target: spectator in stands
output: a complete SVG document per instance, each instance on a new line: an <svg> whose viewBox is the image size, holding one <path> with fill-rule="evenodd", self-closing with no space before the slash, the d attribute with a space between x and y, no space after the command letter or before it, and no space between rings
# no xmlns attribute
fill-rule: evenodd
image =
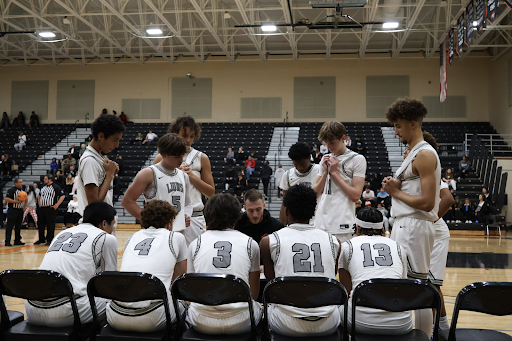
<svg viewBox="0 0 512 341"><path fill-rule="evenodd" d="M89 145L92 141L92 137L93 139L92 135L89 135L86 140L85 145L86 143L86 147L89 146Z"/></svg>
<svg viewBox="0 0 512 341"><path fill-rule="evenodd" d="M368 186L366 186L364 192L363 190L362 197L363 201L370 202L370 205L374 205L373 204L375 200L375 195L373 190ZM366 207L366 202L365 205Z"/></svg>
<svg viewBox="0 0 512 341"><path fill-rule="evenodd" d="M71 165L77 166L76 165L76 160L77 159L73 158L72 154L68 152L67 154L67 158L61 160L61 168L62 172L60 173L64 174L68 171Z"/></svg>
<svg viewBox="0 0 512 341"><path fill-rule="evenodd" d="M244 194L248 187L248 182L244 175L243 176L242 172L239 172L236 181L236 183L234 191L236 196L244 196Z"/></svg>
<svg viewBox="0 0 512 341"><path fill-rule="evenodd" d="M385 191L383 187L382 186L377 194L377 203L381 203L387 210L391 205L391 198L387 192Z"/></svg>
<svg viewBox="0 0 512 341"><path fill-rule="evenodd" d="M252 159L256 161L257 159L258 161L258 158L255 153L256 152L251 152L250 155L252 158Z"/></svg>
<svg viewBox="0 0 512 341"><path fill-rule="evenodd" d="M329 151L327 147L323 141L322 144L320 146L320 152L325 155L328 153L329 153Z"/></svg>
<svg viewBox="0 0 512 341"><path fill-rule="evenodd" d="M441 179L450 186L455 192L456 190L456 182L454 178L453 173L451 168L448 168L445 173L445 176Z"/></svg>
<svg viewBox="0 0 512 341"><path fill-rule="evenodd" d="M117 116L117 113L114 109L112 112L113 116Z"/></svg>
<svg viewBox="0 0 512 341"><path fill-rule="evenodd" d="M270 180L271 177L273 173L272 169L269 165L269 161L266 161L262 167L260 173L260 177L262 181L264 189L264 193L265 199L268 199L268 188Z"/></svg>
<svg viewBox="0 0 512 341"><path fill-rule="evenodd" d="M119 117L121 120L125 125L125 127L128 123L128 119L124 112L122 111Z"/></svg>
<svg viewBox="0 0 512 341"><path fill-rule="evenodd" d="M483 223L485 222L485 218L490 212L491 211L489 206L485 199L483 194L479 194L478 199L479 197L479 202L476 204L475 209L475 222L478 223Z"/></svg>
<svg viewBox="0 0 512 341"><path fill-rule="evenodd" d="M0 129L2 130L10 127L10 122L8 114L5 112L3 112L1 124L0 122Z"/></svg>
<svg viewBox="0 0 512 341"><path fill-rule="evenodd" d="M466 198L462 210L462 214L465 220L465 223L472 223L474 219L473 209L469 198Z"/></svg>
<svg viewBox="0 0 512 341"><path fill-rule="evenodd" d="M389 217L388 219L389 214L388 210L380 203L378 203L377 206L377 210L381 212L383 217L383 222L385 230L385 234L387 238L389 235Z"/></svg>
<svg viewBox="0 0 512 341"><path fill-rule="evenodd" d="M487 189L488 188L483 187L482 190L482 195L483 195L485 200L488 201L489 201L489 193Z"/></svg>
<svg viewBox="0 0 512 341"><path fill-rule="evenodd" d="M376 172L370 182L370 187L372 191L376 192L380 191L379 190L382 186L382 178L380 174L381 173Z"/></svg>
<svg viewBox="0 0 512 341"><path fill-rule="evenodd" d="M38 127L40 124L39 120L38 115L37 116L33 110L32 112L29 121L29 126L32 127Z"/></svg>
<svg viewBox="0 0 512 341"><path fill-rule="evenodd" d="M312 162L316 164L318 164L320 163L322 159L324 154L321 153L319 149L317 149L313 148L312 158Z"/></svg>
<svg viewBox="0 0 512 341"><path fill-rule="evenodd" d="M224 160L228 165L232 165L234 164L236 160L235 157L234 152L233 152L231 147L228 147L228 151Z"/></svg>
<svg viewBox="0 0 512 341"><path fill-rule="evenodd" d="M69 173L70 175L71 173L72 177L76 177L77 171L75 166L71 165L69 169L65 174L66 177Z"/></svg>
<svg viewBox="0 0 512 341"><path fill-rule="evenodd" d="M138 132L136 137L135 138L132 142L132 145L135 144L141 145L144 140L143 135L142 137L142 133Z"/></svg>
<svg viewBox="0 0 512 341"><path fill-rule="evenodd" d="M247 173L247 178L249 178L252 174L255 168L255 159L254 161L250 155L247 160L245 162L245 166Z"/></svg>
<svg viewBox="0 0 512 341"><path fill-rule="evenodd" d="M356 145L356 149L359 154L364 155L366 154L366 150L363 142L360 136L357 137Z"/></svg>
<svg viewBox="0 0 512 341"><path fill-rule="evenodd" d="M81 217L79 213L78 212L78 198L75 194L72 199L74 200L69 201L67 208L67 211L64 216L64 222L62 228L67 228L67 223L71 222L73 226L76 225Z"/></svg>
<svg viewBox="0 0 512 341"><path fill-rule="evenodd" d="M83 154L86 150L86 145L87 144L83 143L82 142L81 147L79 151L79 158L81 158Z"/></svg>
<svg viewBox="0 0 512 341"><path fill-rule="evenodd" d="M237 152L236 159L236 163L238 167L241 163L243 165L245 163L246 159L245 153L242 147L239 147L238 154Z"/></svg>
<svg viewBox="0 0 512 341"><path fill-rule="evenodd" d="M53 182L57 184L60 188L64 188L65 184L65 178L60 174L62 174L60 170L57 170L53 180Z"/></svg>
<svg viewBox="0 0 512 341"><path fill-rule="evenodd" d="M69 149L68 150L68 154L71 154L74 159L79 159L79 149L75 147L75 143L71 143L71 145Z"/></svg>
<svg viewBox="0 0 512 341"><path fill-rule="evenodd" d="M120 192L120 187L119 185L120 181L119 174L115 174L113 181L113 193L114 201L117 201L121 193Z"/></svg>
<svg viewBox="0 0 512 341"><path fill-rule="evenodd" d="M279 164L274 176L275 178L275 186L278 190L278 200L280 200L281 196L282 189L279 187L281 183L281 180L285 172L281 164Z"/></svg>
<svg viewBox="0 0 512 341"><path fill-rule="evenodd" d="M2 158L2 170L1 168L2 175L7 176L9 176L11 173L12 167L14 163L12 159L10 159L9 154L4 154Z"/></svg>
<svg viewBox="0 0 512 341"><path fill-rule="evenodd" d="M154 141L156 142L158 135L152 132L154 131L150 130L149 129L148 135L147 133L145 140L141 143L143 144L147 143L149 144Z"/></svg>
<svg viewBox="0 0 512 341"><path fill-rule="evenodd" d="M54 158L56 157L52 158L52 161L50 165L50 173L53 175L55 175L59 167L58 168L58 163L56 158Z"/></svg>
<svg viewBox="0 0 512 341"><path fill-rule="evenodd" d="M223 185L225 190L228 191L228 190L236 185L235 181L237 180L235 178L236 174L234 170L232 165L230 165L225 173L225 176L223 180Z"/></svg>
<svg viewBox="0 0 512 341"><path fill-rule="evenodd" d="M463 205L459 197L457 196L456 195L454 202L444 217L441 218L445 218L446 222L451 223L461 223L461 219L463 219L462 215L462 211Z"/></svg>
<svg viewBox="0 0 512 341"><path fill-rule="evenodd" d="M459 180L460 178L464 179L469 171L470 169L470 163L467 159L465 155L463 155L461 161L459 161Z"/></svg>
<svg viewBox="0 0 512 341"><path fill-rule="evenodd" d="M101 115L105 115L109 113L108 112L106 108L104 108L101 113Z"/></svg>
<svg viewBox="0 0 512 341"><path fill-rule="evenodd" d="M20 151L26 146L26 142L27 138L22 131L19 131L19 135L17 138L18 143L14 144L14 147L16 151Z"/></svg>
<svg viewBox="0 0 512 341"><path fill-rule="evenodd" d="M356 210L356 215L362 207L362 202L363 201L359 200L355 202Z"/></svg>
<svg viewBox="0 0 512 341"><path fill-rule="evenodd" d="M17 117L14 118L13 122L13 126L24 126L25 124L25 117L22 111L20 111Z"/></svg>
<svg viewBox="0 0 512 341"><path fill-rule="evenodd" d="M352 143L350 136L347 135L345 141L344 140L345 146L349 149L351 149Z"/></svg>
<svg viewBox="0 0 512 341"><path fill-rule="evenodd" d="M65 183L64 190L65 195L68 195L72 190L74 183L74 181L75 179L71 173L68 173L66 177Z"/></svg>
<svg viewBox="0 0 512 341"><path fill-rule="evenodd" d="M117 174L122 175L122 173L124 170L124 162L121 155L117 154L115 162L118 164L119 168L119 170Z"/></svg>

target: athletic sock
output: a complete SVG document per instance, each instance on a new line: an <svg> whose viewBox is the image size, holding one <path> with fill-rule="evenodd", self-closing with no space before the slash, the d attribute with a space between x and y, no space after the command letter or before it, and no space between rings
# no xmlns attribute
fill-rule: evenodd
<svg viewBox="0 0 512 341"><path fill-rule="evenodd" d="M416 310L414 311L415 319L415 329L419 329L423 331L427 336L430 339L432 331L433 325L433 319L432 310L430 309L419 309L421 310Z"/></svg>
<svg viewBox="0 0 512 341"><path fill-rule="evenodd" d="M441 330L448 330L450 327L447 316L441 316L439 326Z"/></svg>

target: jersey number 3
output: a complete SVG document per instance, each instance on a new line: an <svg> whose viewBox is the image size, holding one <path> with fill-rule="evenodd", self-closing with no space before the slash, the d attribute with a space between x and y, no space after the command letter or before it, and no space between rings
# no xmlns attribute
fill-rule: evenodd
<svg viewBox="0 0 512 341"><path fill-rule="evenodd" d="M217 268L226 268L230 266L231 262L231 255L232 245L230 242L226 241L219 241L214 244L214 249L218 249L217 254L218 257L214 257L213 260L213 265Z"/></svg>

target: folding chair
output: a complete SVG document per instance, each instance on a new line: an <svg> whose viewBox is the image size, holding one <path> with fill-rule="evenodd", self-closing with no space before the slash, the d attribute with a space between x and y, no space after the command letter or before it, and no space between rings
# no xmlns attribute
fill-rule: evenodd
<svg viewBox="0 0 512 341"><path fill-rule="evenodd" d="M68 279L60 273L47 270L7 270L0 273L0 289L1 293L9 296L30 300L37 300L54 299L66 297L70 300L74 318L74 325L69 327L56 328L39 326L30 324L25 320L14 325L9 325L8 317L7 311L4 304L1 304L1 314L2 334L3 340L7 341L14 340L28 341L33 340L85 340L88 336L86 330L81 324L79 315L72 286Z"/></svg>
<svg viewBox="0 0 512 341"><path fill-rule="evenodd" d="M352 341L360 341L373 340L386 341L390 340L405 341L427 341L431 339L422 330L414 329L405 335L381 335L356 333L356 306L379 309L391 312L399 312L412 310L432 308L436 309L434 324L433 341L438 341L438 333L441 302L439 294L435 286L427 281L412 279L372 279L361 282L353 291L352 298L352 320L351 331Z"/></svg>
<svg viewBox="0 0 512 341"><path fill-rule="evenodd" d="M458 294L455 303L454 310L449 331L447 330L439 331L440 340L459 341L512 341L512 336L508 335L495 330L485 329L476 329L456 328L458 318L460 310L466 310L499 316L512 315L512 282L477 282L464 287Z"/></svg>
<svg viewBox="0 0 512 341"><path fill-rule="evenodd" d="M156 277L150 274L135 272L127 272L105 271L93 277L88 283L87 290L93 314L93 332L91 336L91 341L98 340L170 340L172 333L171 322L167 290L162 282ZM99 297L122 302L133 302L149 300L162 300L164 305L166 320L166 326L165 330L148 333L141 333L125 331L119 331L109 326L101 327L95 302L94 297Z"/></svg>
<svg viewBox="0 0 512 341"><path fill-rule="evenodd" d="M335 305L338 306L343 305L346 312L347 308L348 296L345 289L339 282L334 279L325 277L311 277L290 276L275 278L266 285L263 296L264 304L264 315L268 321L268 303L286 305L301 308L312 308ZM280 341L306 339L310 340L315 337L292 337L281 335L272 331L267 323L267 332L271 341ZM336 332L331 335L320 337L324 341L333 341L340 340L348 341L348 334L345 327L342 331L339 327ZM346 313L344 317L343 325L346 326Z"/></svg>
<svg viewBox="0 0 512 341"><path fill-rule="evenodd" d="M183 300L197 303L205 305L218 305L241 302L248 302L251 324L251 333L227 335L228 334L218 334L214 335L201 333L192 328L187 329L183 332L185 320L185 316L179 316L174 339L176 340L206 340L211 341L216 340L220 341L235 340L252 340L257 338L257 331L254 314L250 289L248 285L241 279L233 275L225 274L202 274L192 273L182 275L175 279L171 289L173 302L176 312L178 308L178 300Z"/></svg>

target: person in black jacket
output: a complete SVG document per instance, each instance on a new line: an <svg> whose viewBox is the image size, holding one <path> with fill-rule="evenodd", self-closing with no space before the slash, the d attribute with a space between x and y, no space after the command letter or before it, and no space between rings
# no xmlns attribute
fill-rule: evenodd
<svg viewBox="0 0 512 341"><path fill-rule="evenodd" d="M260 177L262 181L264 189L265 200L266 199L268 199L268 188L271 176L272 176L273 172L270 166L268 161L266 161L262 167L260 173Z"/></svg>

